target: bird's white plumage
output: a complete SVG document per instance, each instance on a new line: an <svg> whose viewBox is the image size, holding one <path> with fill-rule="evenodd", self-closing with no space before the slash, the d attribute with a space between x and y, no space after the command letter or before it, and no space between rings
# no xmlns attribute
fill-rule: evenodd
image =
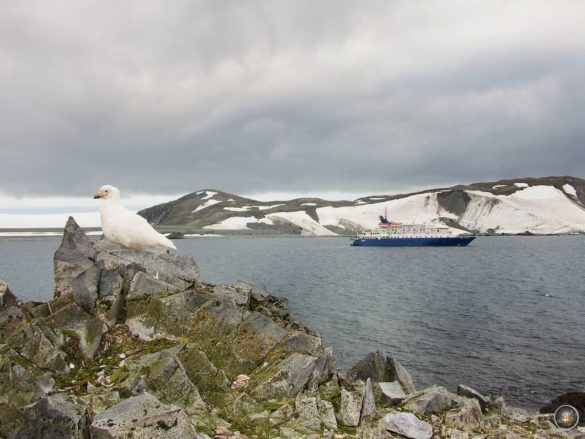
<svg viewBox="0 0 585 439"><path fill-rule="evenodd" d="M160 248L168 248L177 249L172 241L156 231L144 218L130 211L120 203L120 192L115 186L105 185L99 189L94 198L100 198L103 200L100 209L102 231L106 239L127 248L139 250L146 250Z"/></svg>

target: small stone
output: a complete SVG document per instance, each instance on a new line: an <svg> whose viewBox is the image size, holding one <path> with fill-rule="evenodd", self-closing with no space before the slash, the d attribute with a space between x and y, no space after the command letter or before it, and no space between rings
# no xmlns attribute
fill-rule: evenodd
<svg viewBox="0 0 585 439"><path fill-rule="evenodd" d="M214 439L223 439L230 438L234 436L232 432L226 427L222 426L220 426L213 432L214 435Z"/></svg>
<svg viewBox="0 0 585 439"><path fill-rule="evenodd" d="M69 364L69 369L71 369L71 370L75 369L75 365L72 363Z"/></svg>
<svg viewBox="0 0 585 439"><path fill-rule="evenodd" d="M119 357L120 359L124 359L126 358L126 354L125 353L121 353L120 355L119 353Z"/></svg>
<svg viewBox="0 0 585 439"><path fill-rule="evenodd" d="M234 390L244 388L248 386L250 379L250 377L244 374L239 374L236 378L232 383L231 388Z"/></svg>

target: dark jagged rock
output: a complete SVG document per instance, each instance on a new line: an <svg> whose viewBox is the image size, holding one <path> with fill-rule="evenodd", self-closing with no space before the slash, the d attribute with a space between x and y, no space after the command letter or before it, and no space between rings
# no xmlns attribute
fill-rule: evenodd
<svg viewBox="0 0 585 439"><path fill-rule="evenodd" d="M415 392L415 389L411 375L408 372L396 359L385 356L382 352L379 351L368 354L350 369L349 374L351 378L365 381L369 378L375 382L387 382L398 381L402 387L405 393L409 394Z"/></svg>
<svg viewBox="0 0 585 439"><path fill-rule="evenodd" d="M61 245L54 255L55 297L65 294L73 292L72 285L73 280L80 274L94 264L96 251L92 243L72 217L69 218L65 227Z"/></svg>
<svg viewBox="0 0 585 439"><path fill-rule="evenodd" d="M25 438L51 439L56 438L69 438L84 439L89 438L88 414L88 408L79 400L68 395L57 395L44 397L24 409L24 427L18 437Z"/></svg>
<svg viewBox="0 0 585 439"><path fill-rule="evenodd" d="M464 397L477 399L483 412L486 408L491 401L489 397L483 395L474 389L464 385L459 385L457 389L457 394Z"/></svg>
<svg viewBox="0 0 585 439"><path fill-rule="evenodd" d="M584 390L579 392L570 392L559 396L553 400L549 404L539 409L540 413L554 413L559 406L563 405L570 405L574 407L578 410L581 421L585 419L585 394Z"/></svg>

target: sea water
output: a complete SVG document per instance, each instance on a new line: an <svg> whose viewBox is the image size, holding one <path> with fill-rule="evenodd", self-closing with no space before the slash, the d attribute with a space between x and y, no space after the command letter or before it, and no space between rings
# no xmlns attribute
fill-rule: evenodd
<svg viewBox="0 0 585 439"><path fill-rule="evenodd" d="M205 280L214 284L239 280L267 288L270 293L287 297L291 312L320 333L325 343L332 346L338 366L345 370L369 352L379 350L398 359L412 374L418 389L436 383L454 391L459 383L471 386L486 394L505 397L513 405L536 408L562 392L585 389L585 276L583 270L585 239L581 236L555 237L480 237L466 247L376 248L352 248L348 238L314 238L242 237L177 240L178 251L195 257ZM0 238L0 273L15 293L29 300L45 300L52 297L52 255L61 242L58 238Z"/></svg>

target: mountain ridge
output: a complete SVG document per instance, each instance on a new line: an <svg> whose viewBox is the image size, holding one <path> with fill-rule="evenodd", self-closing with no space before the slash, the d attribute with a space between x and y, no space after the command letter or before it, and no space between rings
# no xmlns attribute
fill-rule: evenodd
<svg viewBox="0 0 585 439"><path fill-rule="evenodd" d="M188 194L176 200L150 207L138 213L157 226L176 226L182 229L213 231L256 230L268 233L288 233L320 236L353 234L361 228L375 227L378 217L387 209L392 217L400 221L423 222L440 222L458 230L484 234L512 234L527 233L536 234L585 233L585 180L570 176L553 177L531 177L508 179L429 189L411 193L391 195L372 195L351 200L333 201L312 197L303 197L290 200L260 201L209 188Z"/></svg>

